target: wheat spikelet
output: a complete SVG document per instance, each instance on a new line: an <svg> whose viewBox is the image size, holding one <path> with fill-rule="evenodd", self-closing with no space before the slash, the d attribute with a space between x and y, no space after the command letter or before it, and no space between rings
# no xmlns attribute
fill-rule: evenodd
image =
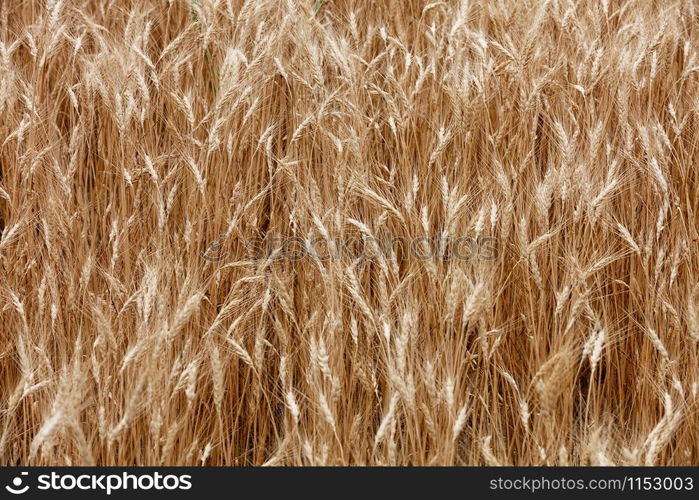
<svg viewBox="0 0 699 500"><path fill-rule="evenodd" d="M228 337L226 340L232 348L234 354L238 357L246 364L252 368L254 367L253 361L248 352L244 347L234 340Z"/></svg>
<svg viewBox="0 0 699 500"><path fill-rule="evenodd" d="M490 466L498 466L502 465L493 454L491 447L492 436L489 435L484 437L481 446L482 455L486 462Z"/></svg>

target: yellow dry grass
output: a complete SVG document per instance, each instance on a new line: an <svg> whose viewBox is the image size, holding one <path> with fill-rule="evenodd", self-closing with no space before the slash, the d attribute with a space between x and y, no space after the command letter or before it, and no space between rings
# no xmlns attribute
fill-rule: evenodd
<svg viewBox="0 0 699 500"><path fill-rule="evenodd" d="M0 10L0 463L129 465L360 464L699 464L699 259L696 254L699 198L699 5L694 1L453 0L448 1L178 0L4 0ZM297 247L322 241L326 253L289 252L289 242ZM463 241L476 241L478 253L460 254ZM372 247L387 238L398 245ZM334 241L345 251L327 253Z"/></svg>

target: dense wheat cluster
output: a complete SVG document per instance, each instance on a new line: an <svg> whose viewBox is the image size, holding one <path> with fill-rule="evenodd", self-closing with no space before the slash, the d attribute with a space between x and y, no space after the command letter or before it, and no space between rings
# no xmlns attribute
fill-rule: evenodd
<svg viewBox="0 0 699 500"><path fill-rule="evenodd" d="M699 5L693 1L464 0L460 1L351 0L1 0L0 16L0 463L129 465L542 464L699 464L699 232Z"/></svg>

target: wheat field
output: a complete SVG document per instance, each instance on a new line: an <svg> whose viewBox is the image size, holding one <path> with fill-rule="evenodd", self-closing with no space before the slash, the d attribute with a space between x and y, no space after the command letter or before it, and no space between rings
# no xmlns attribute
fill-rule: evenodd
<svg viewBox="0 0 699 500"><path fill-rule="evenodd" d="M0 465L699 465L699 215L699 1L376 0L1 0L0 16Z"/></svg>

